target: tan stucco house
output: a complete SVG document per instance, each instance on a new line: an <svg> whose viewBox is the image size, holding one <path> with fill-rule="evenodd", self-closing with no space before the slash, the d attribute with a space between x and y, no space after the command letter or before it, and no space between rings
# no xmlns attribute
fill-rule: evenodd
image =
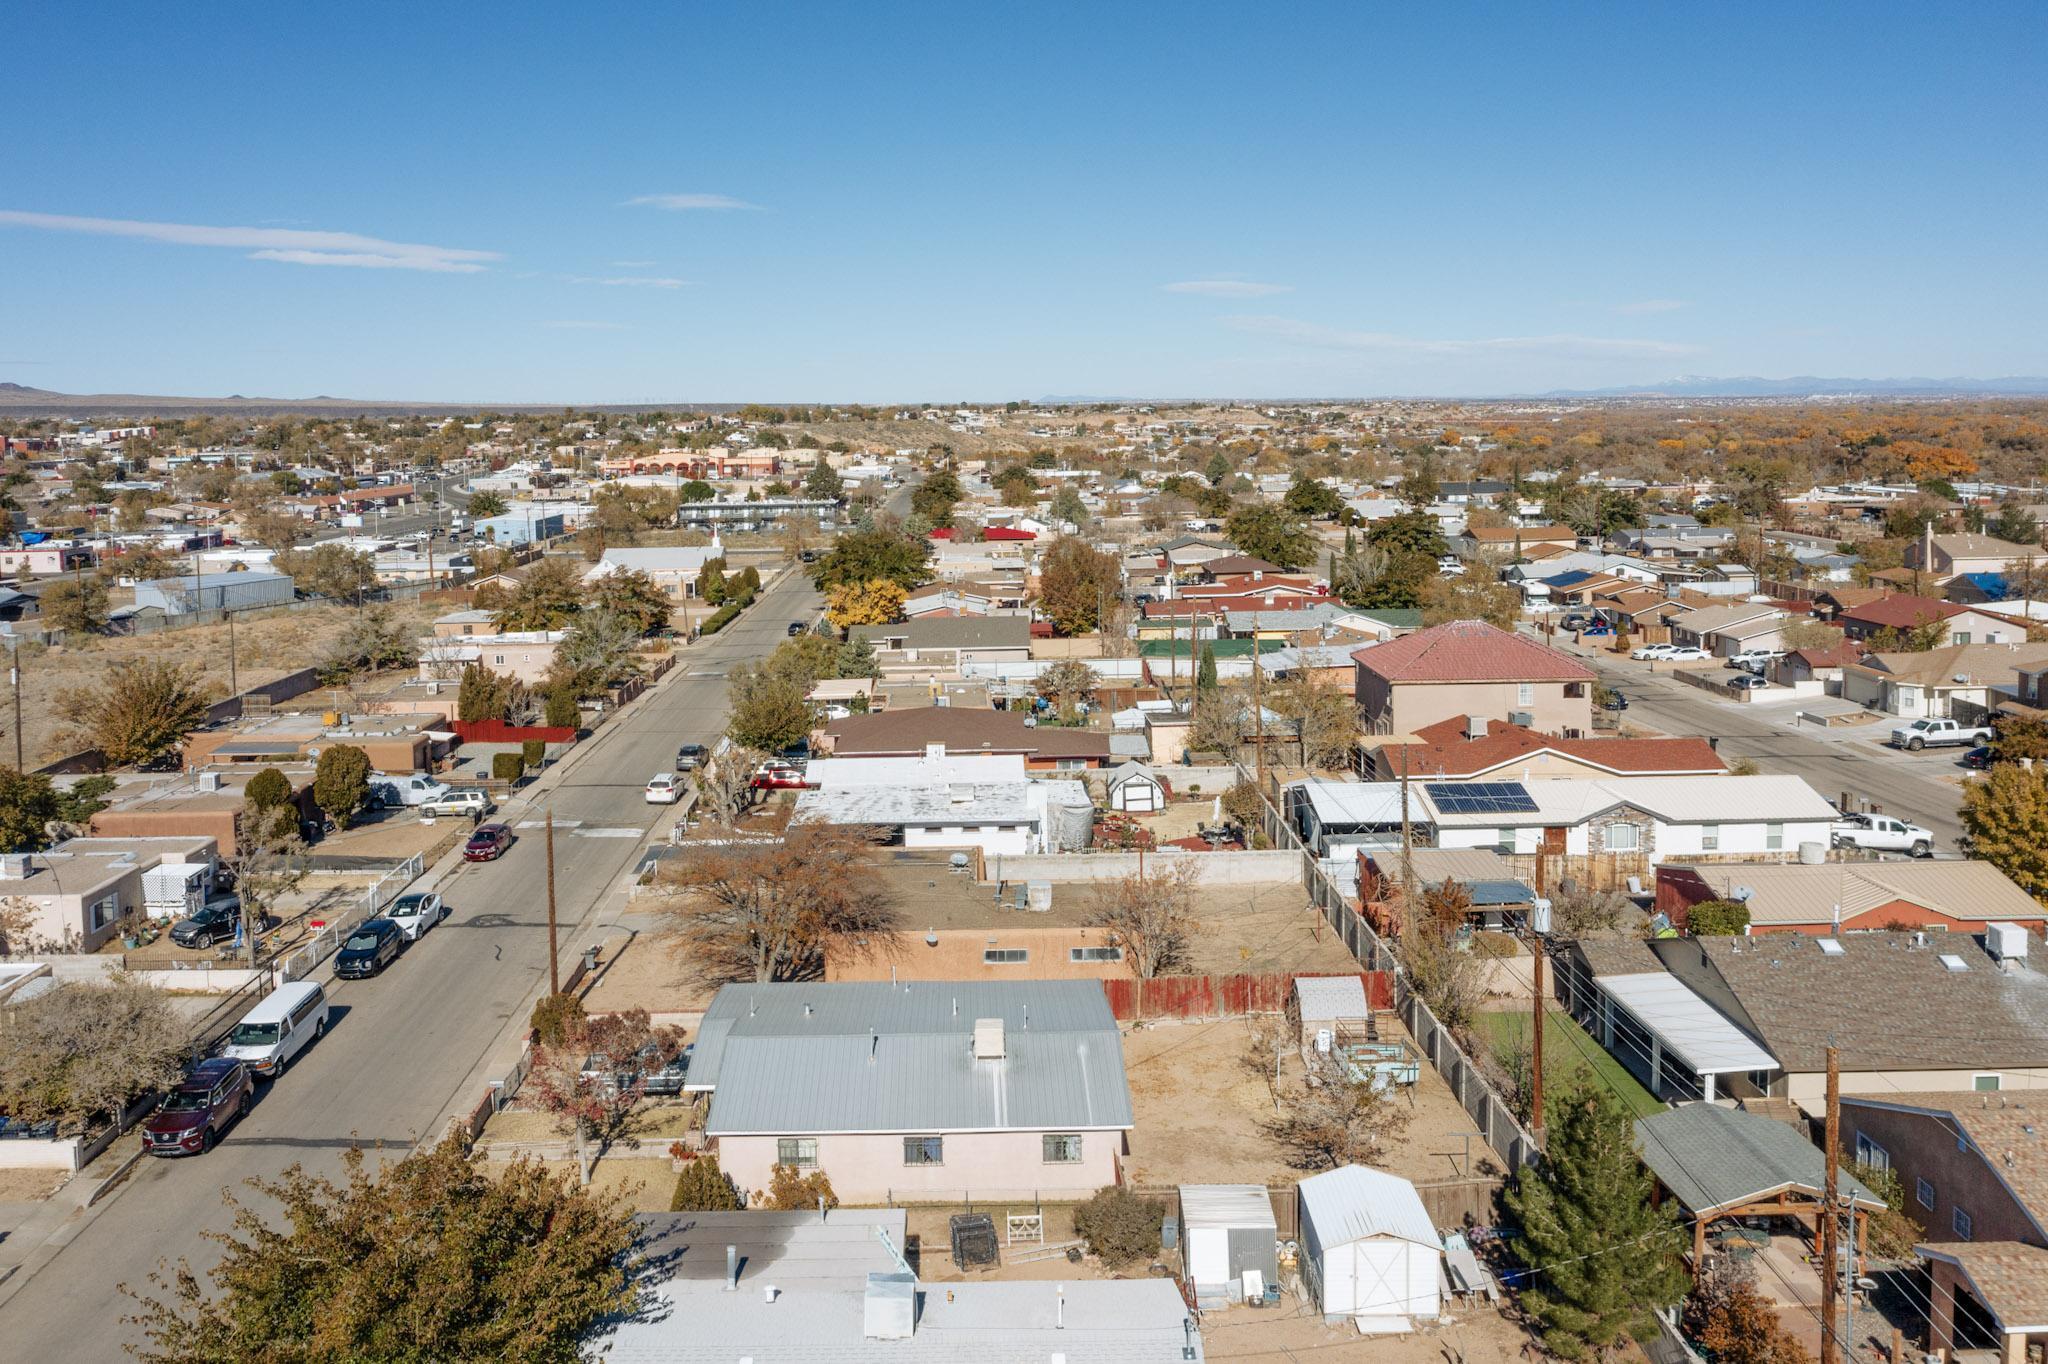
<svg viewBox="0 0 2048 1364"><path fill-rule="evenodd" d="M1410 735L1428 726L1463 716L1499 720L1547 733L1571 737L1591 732L1591 693L1597 677L1590 668L1563 653L1481 621L1467 620L1445 623L1354 652L1356 698L1368 733Z"/></svg>

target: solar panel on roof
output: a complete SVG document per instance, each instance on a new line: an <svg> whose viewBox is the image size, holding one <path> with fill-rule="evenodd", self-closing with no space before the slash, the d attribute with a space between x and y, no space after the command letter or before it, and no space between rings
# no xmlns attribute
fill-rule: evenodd
<svg viewBox="0 0 2048 1364"><path fill-rule="evenodd" d="M1533 813L1539 808L1521 783L1464 783L1460 784L1427 784L1424 789L1439 812L1449 814Z"/></svg>

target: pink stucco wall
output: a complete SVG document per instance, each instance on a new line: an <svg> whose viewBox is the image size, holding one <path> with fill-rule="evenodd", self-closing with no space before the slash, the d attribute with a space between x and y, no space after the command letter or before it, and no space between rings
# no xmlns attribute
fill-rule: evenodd
<svg viewBox="0 0 2048 1364"><path fill-rule="evenodd" d="M1078 1163L1044 1163L1042 1132L818 1135L818 1167L828 1174L839 1200L853 1204L910 1199L951 1200L970 1194L976 1197L1085 1196L1117 1180L1117 1159L1126 1143L1123 1131L1082 1131L1082 1158ZM776 1136L722 1136L717 1140L721 1168L745 1194L767 1189L777 1154ZM903 1138L908 1135L943 1135L943 1164L907 1167L903 1162Z"/></svg>

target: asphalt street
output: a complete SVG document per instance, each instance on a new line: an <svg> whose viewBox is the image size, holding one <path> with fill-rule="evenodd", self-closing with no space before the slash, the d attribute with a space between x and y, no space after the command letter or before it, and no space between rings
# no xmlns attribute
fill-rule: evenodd
<svg viewBox="0 0 2048 1364"><path fill-rule="evenodd" d="M1918 823L1935 834L1938 854L1953 854L1962 832L1958 817L1960 750L1937 750L1911 755L1880 747L1874 740L1890 730L1885 722L1815 738L1818 731L1797 721L1800 702L1749 704L1721 701L1663 670L1652 672L1644 664L1588 652L1579 654L1610 685L1624 692L1631 705L1622 718L1636 725L1675 734L1712 737L1723 760L1753 759L1761 771L1799 776L1826 798L1837 802L1846 793L1875 804L1885 812Z"/></svg>
<svg viewBox="0 0 2048 1364"><path fill-rule="evenodd" d="M452 913L376 979L327 983L334 1010L329 1032L261 1093L255 1109L209 1155L179 1160L145 1159L120 1191L68 1230L69 1244L0 1289L0 1356L21 1361L116 1361L135 1335L116 1285L143 1287L158 1264L185 1258L202 1270L217 1260L217 1248L201 1234L229 1225L221 1191L299 1164L315 1174L336 1175L345 1150L356 1143L398 1152L438 1135L444 1113L468 1108L482 1090L477 1077L513 1019L523 1019L546 982L547 941L542 811L554 812L562 970L567 971L579 926L614 905L657 823L665 835L674 807L647 805L642 794L648 776L670 767L681 742L711 743L724 724L726 670L774 649L792 620L814 620L820 603L806 579L793 573L775 585L734 626L687 649L678 670L599 731L537 798L516 798L496 816L513 824L519 839L498 862L463 866L412 887L442 891Z"/></svg>

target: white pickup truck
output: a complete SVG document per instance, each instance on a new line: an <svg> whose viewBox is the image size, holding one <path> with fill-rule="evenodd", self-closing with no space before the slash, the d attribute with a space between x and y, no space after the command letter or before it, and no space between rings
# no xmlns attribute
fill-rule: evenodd
<svg viewBox="0 0 2048 1364"><path fill-rule="evenodd" d="M1989 726L1966 726L1955 720L1944 718L1922 718L1892 729L1888 740L1892 746L1917 752L1927 747L1960 746L1972 747L1990 742L1994 732Z"/></svg>
<svg viewBox="0 0 2048 1364"><path fill-rule="evenodd" d="M1850 814L1831 824L1831 840L1836 847L1853 847L1868 851L1906 852L1917 859L1932 856L1934 838L1930 830L1882 814Z"/></svg>
<svg viewBox="0 0 2048 1364"><path fill-rule="evenodd" d="M428 776L416 774L397 778L373 779L370 783L370 803L373 809L394 806L418 806L446 795L452 790L448 785Z"/></svg>

